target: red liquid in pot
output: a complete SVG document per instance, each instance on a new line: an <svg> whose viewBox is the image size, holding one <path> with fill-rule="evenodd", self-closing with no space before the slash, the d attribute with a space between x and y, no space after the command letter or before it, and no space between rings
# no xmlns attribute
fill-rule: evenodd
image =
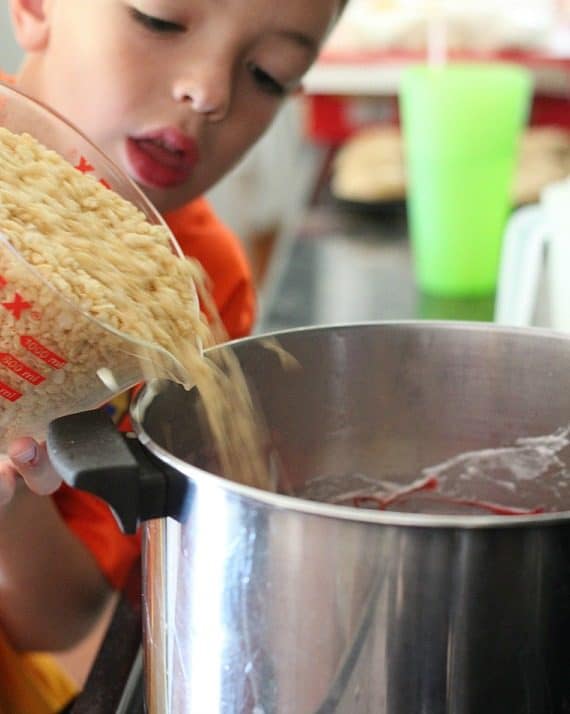
<svg viewBox="0 0 570 714"><path fill-rule="evenodd" d="M425 478L424 482L385 497L371 495L365 496L353 496L352 505L367 508L374 507L380 510L388 510L390 506L395 506L415 494L429 492L433 493L433 500L449 505L450 507L457 506L486 511L494 515L511 516L530 515L544 513L545 509L541 507L527 509L505 506L475 499L457 498L438 493L439 481L435 476Z"/></svg>
<svg viewBox="0 0 570 714"><path fill-rule="evenodd" d="M511 445L498 448L464 452L445 461L422 469L420 478L407 483L404 474L393 474L393 465L388 473L364 473L358 472L317 477L307 483L301 496L308 499L340 505L397 512L448 515L474 515L521 516L570 511L570 427L565 427L545 436L519 438Z"/></svg>

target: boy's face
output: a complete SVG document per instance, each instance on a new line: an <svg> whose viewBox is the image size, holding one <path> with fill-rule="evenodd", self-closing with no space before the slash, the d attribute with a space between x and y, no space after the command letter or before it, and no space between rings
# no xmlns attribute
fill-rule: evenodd
<svg viewBox="0 0 570 714"><path fill-rule="evenodd" d="M75 124L136 181L160 210L173 209L210 188L242 155L265 130L285 97L296 89L338 13L339 0L12 0L17 34L29 57L19 78L22 88L51 106Z"/></svg>

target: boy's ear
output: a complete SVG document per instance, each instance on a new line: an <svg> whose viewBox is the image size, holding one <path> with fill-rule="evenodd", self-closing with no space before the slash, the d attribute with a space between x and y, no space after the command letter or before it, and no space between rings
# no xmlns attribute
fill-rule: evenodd
<svg viewBox="0 0 570 714"><path fill-rule="evenodd" d="M47 45L49 34L49 26L47 14L47 5L50 0L10 0L12 18L16 39L24 51L29 52L35 52L43 50Z"/></svg>

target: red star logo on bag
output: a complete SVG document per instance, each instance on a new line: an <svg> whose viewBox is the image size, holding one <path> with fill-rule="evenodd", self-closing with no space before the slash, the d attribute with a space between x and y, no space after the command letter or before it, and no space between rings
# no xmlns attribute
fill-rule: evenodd
<svg viewBox="0 0 570 714"><path fill-rule="evenodd" d="M23 312L28 309L32 308L32 303L25 300L19 293L15 293L12 302L1 302L2 306L8 311L11 312L16 320L19 320Z"/></svg>

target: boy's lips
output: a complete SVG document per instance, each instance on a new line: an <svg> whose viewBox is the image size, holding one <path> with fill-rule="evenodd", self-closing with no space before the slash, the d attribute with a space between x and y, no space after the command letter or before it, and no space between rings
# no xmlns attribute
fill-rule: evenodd
<svg viewBox="0 0 570 714"><path fill-rule="evenodd" d="M128 138L126 144L127 157L137 179L147 186L162 188L173 187L184 183L189 177L198 159L198 152L196 142L176 128L164 128L146 134Z"/></svg>

